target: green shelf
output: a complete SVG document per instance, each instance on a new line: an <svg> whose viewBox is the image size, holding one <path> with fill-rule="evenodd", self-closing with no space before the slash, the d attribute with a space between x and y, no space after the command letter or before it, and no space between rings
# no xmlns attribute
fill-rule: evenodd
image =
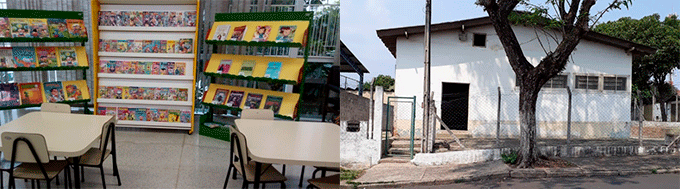
<svg viewBox="0 0 680 189"><path fill-rule="evenodd" d="M304 46L300 43L279 43L270 41L264 42L247 41L243 41L215 40L206 40L207 45L208 44L217 45L226 45L247 46L256 46L277 47L302 47Z"/></svg>
<svg viewBox="0 0 680 189"><path fill-rule="evenodd" d="M0 68L0 71L43 71L62 70L85 70L89 69L89 66L66 66L62 67L28 67L8 68Z"/></svg>
<svg viewBox="0 0 680 189"><path fill-rule="evenodd" d="M88 37L76 37L74 38L0 38L0 42L72 42L83 43L88 41Z"/></svg>
<svg viewBox="0 0 680 189"><path fill-rule="evenodd" d="M39 107L42 105L40 104L27 104L25 105L16 106L8 107L0 107L0 110L20 109L24 108L33 107ZM84 100L66 101L56 102L59 103L69 104L82 103L88 102L91 100L89 99L82 99Z"/></svg>
<svg viewBox="0 0 680 189"><path fill-rule="evenodd" d="M199 129L199 135L201 135L221 140L226 141L230 141L230 130L228 126L223 127L211 128L202 124L200 124Z"/></svg>
<svg viewBox="0 0 680 189"><path fill-rule="evenodd" d="M50 18L73 19L83 19L83 11L59 11L39 10L35 10L13 9L5 9L0 11L0 17L19 18Z"/></svg>
<svg viewBox="0 0 680 189"><path fill-rule="evenodd" d="M260 81L270 83L283 84L287 84L296 85L298 81L286 80L276 79L261 77L244 76L228 74L224 74L208 72L204 72L205 75L210 76L227 78L254 81Z"/></svg>
<svg viewBox="0 0 680 189"><path fill-rule="evenodd" d="M236 108L224 105L219 105L208 103L202 102L203 105L209 106L215 108L225 109L228 110L237 111L239 112L243 110L240 108ZM288 120L293 120L293 118L289 116L277 114L273 115L277 118Z"/></svg>
<svg viewBox="0 0 680 189"><path fill-rule="evenodd" d="M314 15L314 12L254 12L250 13L219 13L215 14L215 22L224 21L297 21L295 20L304 21L308 21L312 19Z"/></svg>

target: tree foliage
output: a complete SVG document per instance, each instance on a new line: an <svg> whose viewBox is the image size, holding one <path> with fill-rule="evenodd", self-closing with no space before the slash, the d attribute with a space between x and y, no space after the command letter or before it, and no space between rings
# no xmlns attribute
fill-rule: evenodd
<svg viewBox="0 0 680 189"><path fill-rule="evenodd" d="M375 86L382 86L385 91L390 91L394 89L395 80L390 76L388 75L380 75L377 77L373 78L373 83L374 81ZM370 90L371 88L371 82L364 82L363 86L364 90Z"/></svg>

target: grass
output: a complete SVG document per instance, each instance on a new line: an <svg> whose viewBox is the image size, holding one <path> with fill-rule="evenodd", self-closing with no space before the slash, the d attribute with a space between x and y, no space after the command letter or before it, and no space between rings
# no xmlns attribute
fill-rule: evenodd
<svg viewBox="0 0 680 189"><path fill-rule="evenodd" d="M657 174L658 169L657 171L657 169L652 169L651 172L653 174Z"/></svg>
<svg viewBox="0 0 680 189"><path fill-rule="evenodd" d="M362 172L363 174L363 170L351 170L343 169L341 170L340 179L343 180L353 180L359 177Z"/></svg>
<svg viewBox="0 0 680 189"><path fill-rule="evenodd" d="M505 153L501 154L501 157L504 163L509 164L515 164L517 162L518 154L517 152L513 150L509 153Z"/></svg>

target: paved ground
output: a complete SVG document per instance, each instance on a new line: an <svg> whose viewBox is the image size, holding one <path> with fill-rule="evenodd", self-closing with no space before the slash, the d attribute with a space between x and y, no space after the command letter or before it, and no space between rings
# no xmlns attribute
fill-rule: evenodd
<svg viewBox="0 0 680 189"><path fill-rule="evenodd" d="M642 188L675 189L680 188L680 174L656 174L654 175L617 176L598 177L564 178L523 179L507 179L509 180L500 179L468 182L445 185L428 186L406 187L409 188L438 189L461 188L516 188L603 188Z"/></svg>
<svg viewBox="0 0 680 189"><path fill-rule="evenodd" d="M502 139L497 143L495 139L481 138L464 138L459 141L468 149L487 149L506 148L519 147L519 139ZM630 138L626 139L599 139L577 140L571 140L571 146L635 146L639 145L639 140L635 138ZM539 139L537 142L537 146L558 146L567 145L567 139ZM664 139L646 139L642 141L644 146L653 146L664 145ZM448 141L449 143L450 150L464 150L454 141Z"/></svg>

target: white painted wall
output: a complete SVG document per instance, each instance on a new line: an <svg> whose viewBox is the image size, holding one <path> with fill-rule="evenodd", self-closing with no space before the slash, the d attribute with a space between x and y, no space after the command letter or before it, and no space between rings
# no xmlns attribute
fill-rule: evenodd
<svg viewBox="0 0 680 189"><path fill-rule="evenodd" d="M431 86L440 116L442 82L470 83L469 116L468 120L496 120L498 89L499 85L503 94L501 120L514 121L518 120L518 87L515 87L515 75L508 62L501 44L492 26L488 25L482 27L466 28L467 41L457 39L461 31L445 31L432 33ZM590 41L582 40L577 47L563 73L569 74L568 84L573 90L575 74L610 75L627 76L627 91L590 91L574 89L572 121L605 122L630 122L630 82L632 55L625 52L625 50ZM422 104L423 82L424 41L422 35L409 35L408 39L401 37L397 38L395 96L417 96L417 104ZM538 121L567 121L567 94L565 89L545 89L539 98L537 116ZM554 49L557 43L541 32L528 27L514 26L513 28L527 58L532 64L537 65L545 53L535 36L539 35L544 47ZM473 33L483 33L487 35L486 48L472 47ZM416 120L422 120L422 108L417 108ZM559 34L553 34L560 40Z"/></svg>

